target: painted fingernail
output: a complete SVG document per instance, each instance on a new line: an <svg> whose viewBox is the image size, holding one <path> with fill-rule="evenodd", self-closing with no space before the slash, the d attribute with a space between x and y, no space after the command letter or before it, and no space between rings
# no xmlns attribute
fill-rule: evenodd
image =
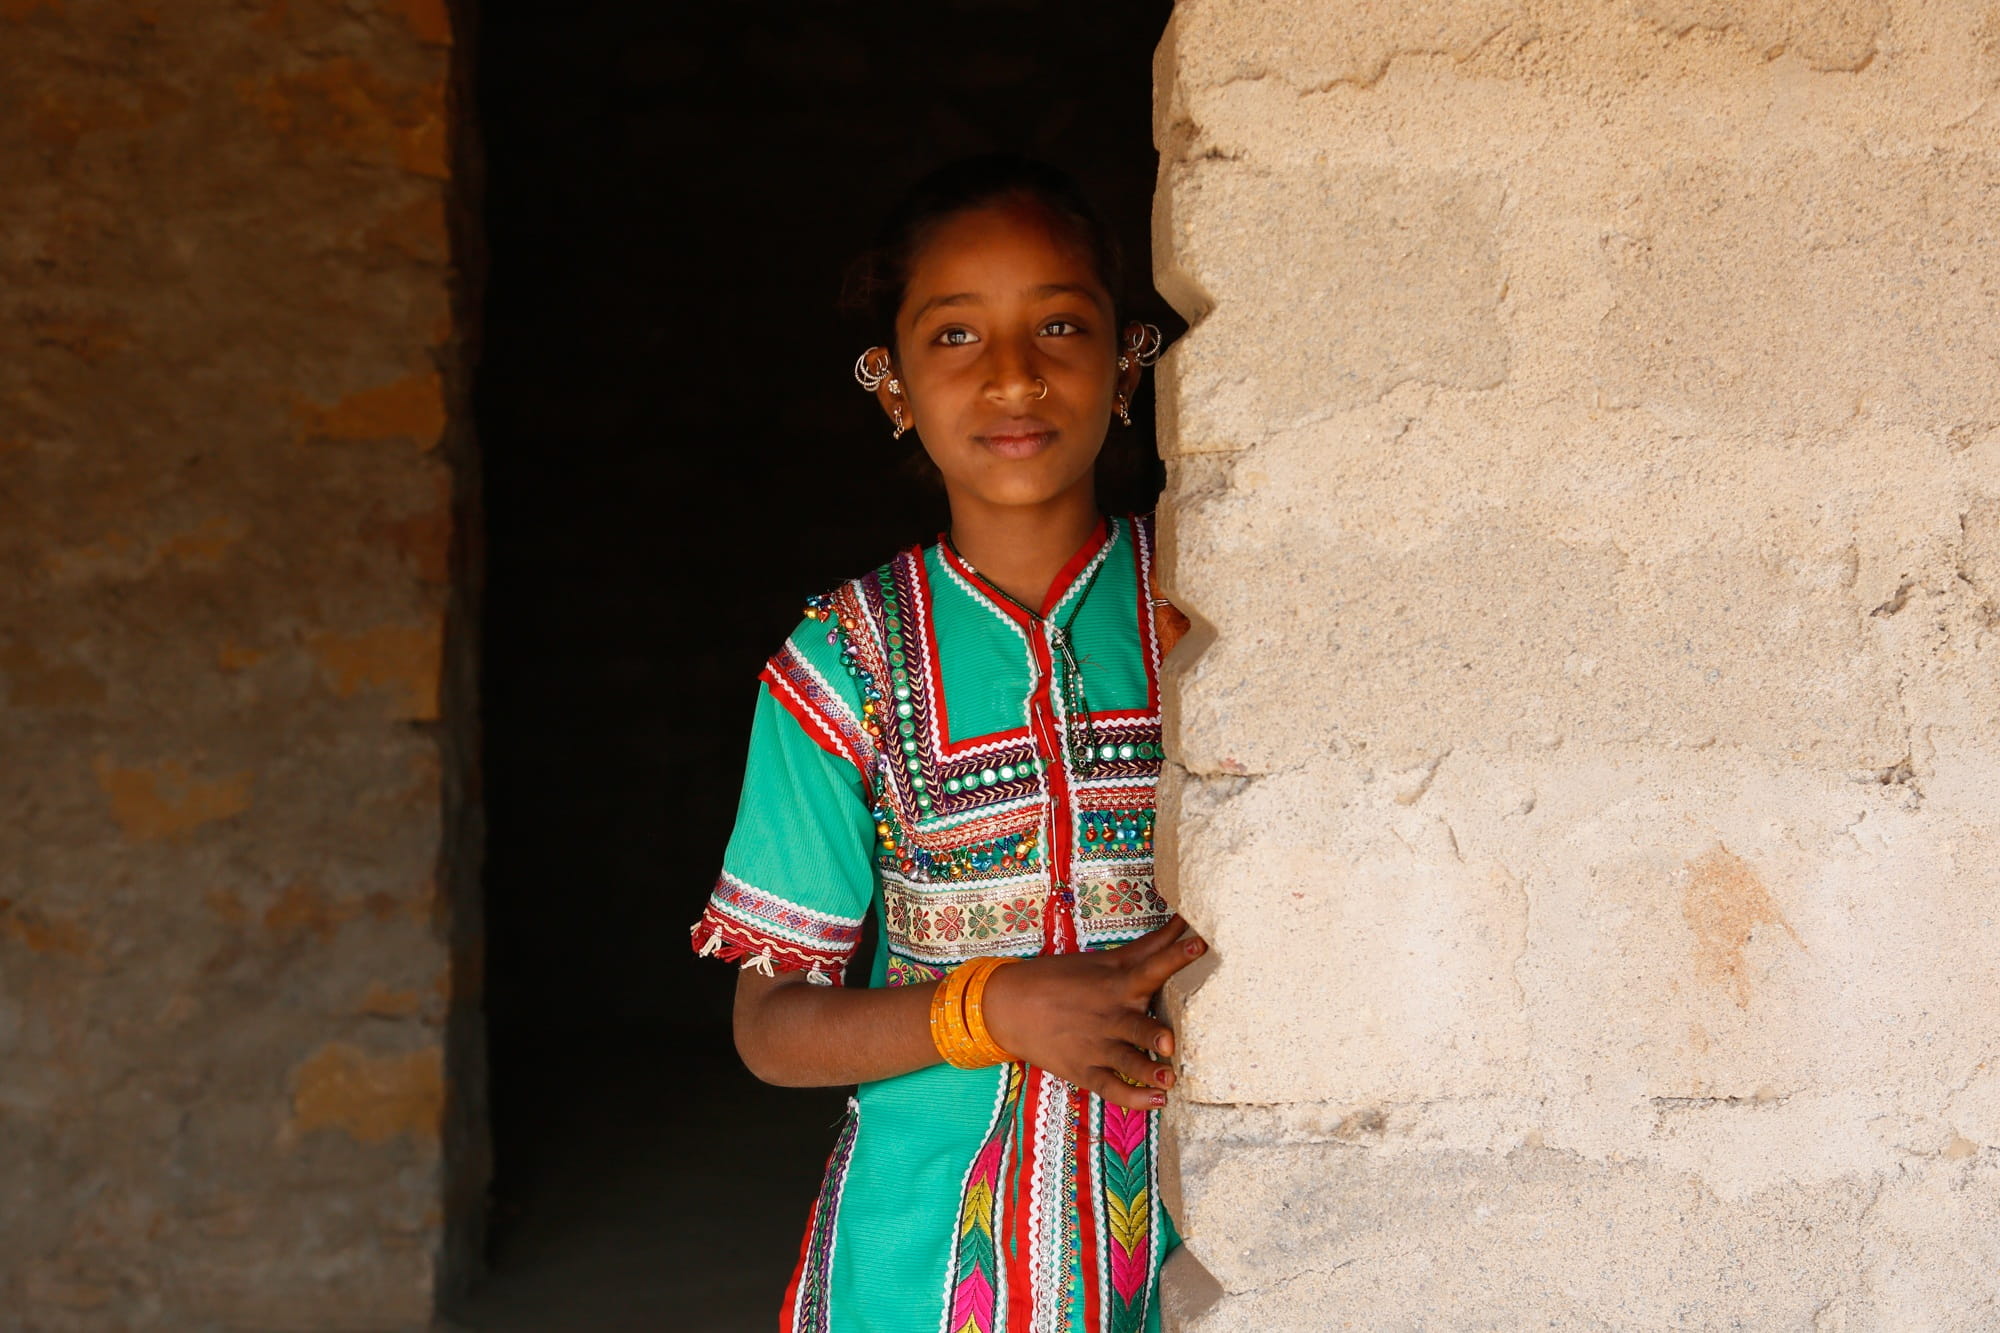
<svg viewBox="0 0 2000 1333"><path fill-rule="evenodd" d="M1170 1086L1172 1078L1171 1070L1162 1069L1155 1072L1154 1078L1156 1083L1164 1087Z"/></svg>
<svg viewBox="0 0 2000 1333"><path fill-rule="evenodd" d="M1191 957L1199 956L1205 947L1204 942L1198 939L1189 942L1186 946L1186 953Z"/></svg>
<svg viewBox="0 0 2000 1333"><path fill-rule="evenodd" d="M1153 1093L1149 1100L1151 1106L1156 1108L1163 1107L1166 1103L1167 1099L1165 1093Z"/></svg>

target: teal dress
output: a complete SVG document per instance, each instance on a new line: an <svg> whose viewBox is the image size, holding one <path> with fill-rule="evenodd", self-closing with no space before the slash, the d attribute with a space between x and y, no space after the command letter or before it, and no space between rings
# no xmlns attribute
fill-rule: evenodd
<svg viewBox="0 0 2000 1333"><path fill-rule="evenodd" d="M866 913L879 928L866 982L875 987L930 982L977 955L1025 956L1112 947L1164 924L1170 911L1154 887L1153 835L1161 743L1150 519L1104 519L1031 614L941 543L912 551L810 603L803 623L762 671L742 800L719 880L693 933L696 950L766 972L798 970L812 983L844 985ZM965 1071L942 1063L859 1087L833 1150L779 1322L785 1333L1133 1333L1156 1329L1159 1263L1176 1240L1157 1191L1157 1113L1126 1111L1025 1063Z"/></svg>

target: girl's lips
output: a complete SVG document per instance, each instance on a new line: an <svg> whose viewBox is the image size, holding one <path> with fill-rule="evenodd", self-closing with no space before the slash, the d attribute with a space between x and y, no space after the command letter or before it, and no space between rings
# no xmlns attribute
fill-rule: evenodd
<svg viewBox="0 0 2000 1333"><path fill-rule="evenodd" d="M1001 423L974 438L1000 456L1008 458L1025 458L1041 451L1055 439L1057 431L1051 422L1031 417L1020 417Z"/></svg>
<svg viewBox="0 0 2000 1333"><path fill-rule="evenodd" d="M978 438L993 452L1007 458L1025 458L1042 451L1056 435L1053 430L1033 431L1011 431L990 433Z"/></svg>

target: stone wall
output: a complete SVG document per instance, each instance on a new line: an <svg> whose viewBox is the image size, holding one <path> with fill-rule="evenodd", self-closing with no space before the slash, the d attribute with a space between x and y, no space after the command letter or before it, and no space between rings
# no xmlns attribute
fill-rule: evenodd
<svg viewBox="0 0 2000 1333"><path fill-rule="evenodd" d="M1631 1328L1942 1329L2000 1325L2000 166L2000 8L1967 0L1622 0L1330 5L1291 0L1182 0L1158 55L1156 263L1162 288L1196 327L1169 356L1162 385L1168 587L1199 623L1173 664L1169 846L1179 904L1217 948L1175 1003L1186 1056L1167 1175L1188 1244L1169 1282L1177 1329Z"/></svg>
<svg viewBox="0 0 2000 1333"><path fill-rule="evenodd" d="M466 350L454 335L453 230L468 243L453 165L451 24L440 0L292 0L191 6L111 0L0 0L0 539L0 1326L13 1330L401 1330L426 1326L434 1285L463 1271L473 1251L484 1167L478 1113L477 820L469 618L477 565L467 541L473 480L459 408Z"/></svg>

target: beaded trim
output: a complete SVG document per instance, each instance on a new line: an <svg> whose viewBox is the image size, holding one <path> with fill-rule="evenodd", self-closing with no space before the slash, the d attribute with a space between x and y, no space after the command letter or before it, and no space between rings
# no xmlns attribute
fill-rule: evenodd
<svg viewBox="0 0 2000 1333"><path fill-rule="evenodd" d="M824 748L857 764L872 804L892 986L979 954L1025 955L1041 951L1047 902L1047 770L1027 726L952 742L932 619L934 594L969 596L1020 635L1021 627L940 553L947 585L934 586L925 551L902 552L881 568L807 601L806 618L823 623L860 700L861 714L793 648L774 656L764 678ZM1153 808L1163 745L1157 699L1158 647L1151 622L1150 524L1112 519L1102 542L1057 605L1068 606L1088 573L1110 558L1133 559L1139 568L1134 609L1148 684L1148 708L1100 713L1091 771L1070 776L1070 876L1079 942L1097 948L1137 936L1165 921L1169 909L1152 884Z"/></svg>
<svg viewBox="0 0 2000 1333"><path fill-rule="evenodd" d="M919 836L936 823L1022 801L1040 805L1045 760L1036 755L1033 739L1026 726L956 745L950 741L935 643L924 619L913 622L905 607L925 611L929 591L922 551L910 551L868 577L846 584L831 598L842 632L844 660L852 660L865 689L879 695L891 798ZM1156 782L1163 750L1158 711L1127 711L1099 714L1097 762L1090 774L1073 776L1073 784L1141 785L1149 788ZM950 844L963 840L964 832L954 827ZM1105 550L1116 544L1118 524Z"/></svg>

